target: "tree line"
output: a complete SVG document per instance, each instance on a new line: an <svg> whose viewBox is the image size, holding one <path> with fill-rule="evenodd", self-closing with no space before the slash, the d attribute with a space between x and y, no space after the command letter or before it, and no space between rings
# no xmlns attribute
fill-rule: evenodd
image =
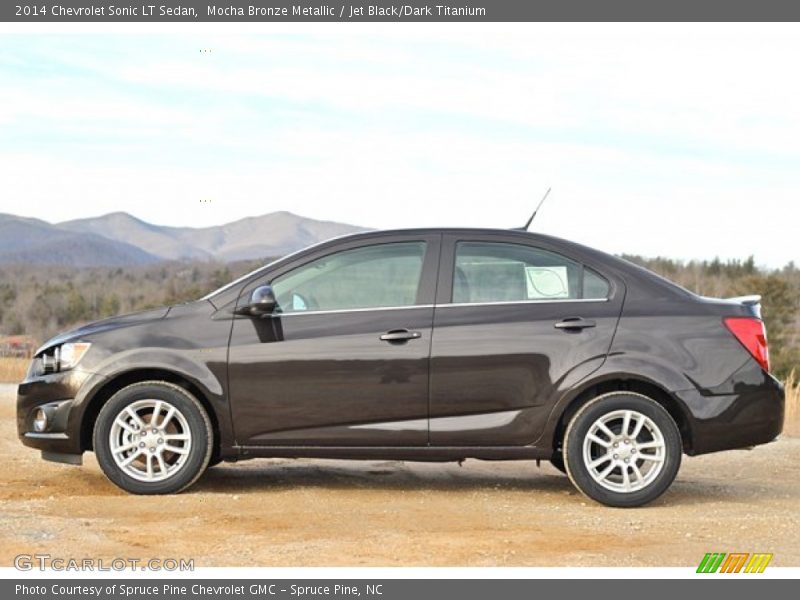
<svg viewBox="0 0 800 600"><path fill-rule="evenodd" d="M165 263L153 266L119 268L115 267L74 268L59 266L10 265L0 266L0 335L30 335L40 341L45 340L59 332L80 324L116 315L195 300L264 263L264 261L244 261L227 264L199 262Z"/></svg>

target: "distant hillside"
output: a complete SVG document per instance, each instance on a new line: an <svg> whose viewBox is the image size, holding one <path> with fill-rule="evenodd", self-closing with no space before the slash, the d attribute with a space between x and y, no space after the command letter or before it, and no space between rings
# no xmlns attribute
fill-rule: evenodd
<svg viewBox="0 0 800 600"><path fill-rule="evenodd" d="M48 265L91 266L125 266L144 265L165 260L197 260L225 262L279 256L330 238L365 230L359 227L333 222L309 219L284 211L244 219L218 226L203 228L190 228L159 226L145 222L127 213L119 212L93 218L74 220L53 225L40 220L0 214L0 264L23 263Z"/></svg>
<svg viewBox="0 0 800 600"><path fill-rule="evenodd" d="M0 215L0 264L20 263L62 265L81 267L108 266L136 266L150 264L162 260L139 247L91 233L76 233L64 230L42 221L17 217L10 215Z"/></svg>
<svg viewBox="0 0 800 600"><path fill-rule="evenodd" d="M56 225L59 229L66 230L79 234L93 234L117 241L128 243L142 248L146 248L148 252L163 259L181 259L196 258L205 260L213 257L209 252L192 246L179 239L177 233L182 229L154 225L141 220L125 212L116 212L102 216L64 222Z"/></svg>

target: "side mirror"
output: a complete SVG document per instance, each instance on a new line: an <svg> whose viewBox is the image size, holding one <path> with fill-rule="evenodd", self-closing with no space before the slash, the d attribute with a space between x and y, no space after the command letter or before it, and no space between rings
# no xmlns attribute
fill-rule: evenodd
<svg viewBox="0 0 800 600"><path fill-rule="evenodd" d="M236 314L251 316L261 316L273 313L277 305L277 301L270 285L265 285L255 288L251 294L250 299L248 304L236 309Z"/></svg>

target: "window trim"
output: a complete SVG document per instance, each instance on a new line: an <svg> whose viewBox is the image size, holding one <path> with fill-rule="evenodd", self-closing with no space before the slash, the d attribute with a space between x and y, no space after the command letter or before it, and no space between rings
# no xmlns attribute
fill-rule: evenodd
<svg viewBox="0 0 800 600"><path fill-rule="evenodd" d="M428 309L435 308L435 304L416 304L412 305L388 306L365 308L336 309L326 310L297 311L288 313L274 312L263 317L278 318L307 315L335 314L348 313L373 312L380 311L389 311L419 309Z"/></svg>
<svg viewBox="0 0 800 600"><path fill-rule="evenodd" d="M611 298L604 298L602 299L576 299L542 300L503 301L487 302L453 303L429 304L422 304L365 308L339 309L325 310L299 311L288 313L271 313L263 317L277 318L306 315L332 314L366 312L419 309L492 306L499 305L522 305L533 304L537 305L548 304L574 303L609 302Z"/></svg>
<svg viewBox="0 0 800 600"><path fill-rule="evenodd" d="M456 303L451 302L434 305L437 308L446 308L468 306L483 306L506 305L535 305L552 304L606 302L610 302L610 297L604 298L593 298L585 299L581 298L577 299L539 300L498 301L482 302Z"/></svg>

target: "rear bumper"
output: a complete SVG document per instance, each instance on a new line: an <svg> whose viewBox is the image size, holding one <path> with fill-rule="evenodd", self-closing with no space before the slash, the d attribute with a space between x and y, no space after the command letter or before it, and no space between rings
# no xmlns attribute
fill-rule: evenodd
<svg viewBox="0 0 800 600"><path fill-rule="evenodd" d="M751 447L772 441L782 432L784 420L785 398L783 385L776 379L758 367L755 361L750 361L722 384L714 388L688 390L674 393L690 412L691 443L687 449L688 454L695 455L731 449Z"/></svg>

